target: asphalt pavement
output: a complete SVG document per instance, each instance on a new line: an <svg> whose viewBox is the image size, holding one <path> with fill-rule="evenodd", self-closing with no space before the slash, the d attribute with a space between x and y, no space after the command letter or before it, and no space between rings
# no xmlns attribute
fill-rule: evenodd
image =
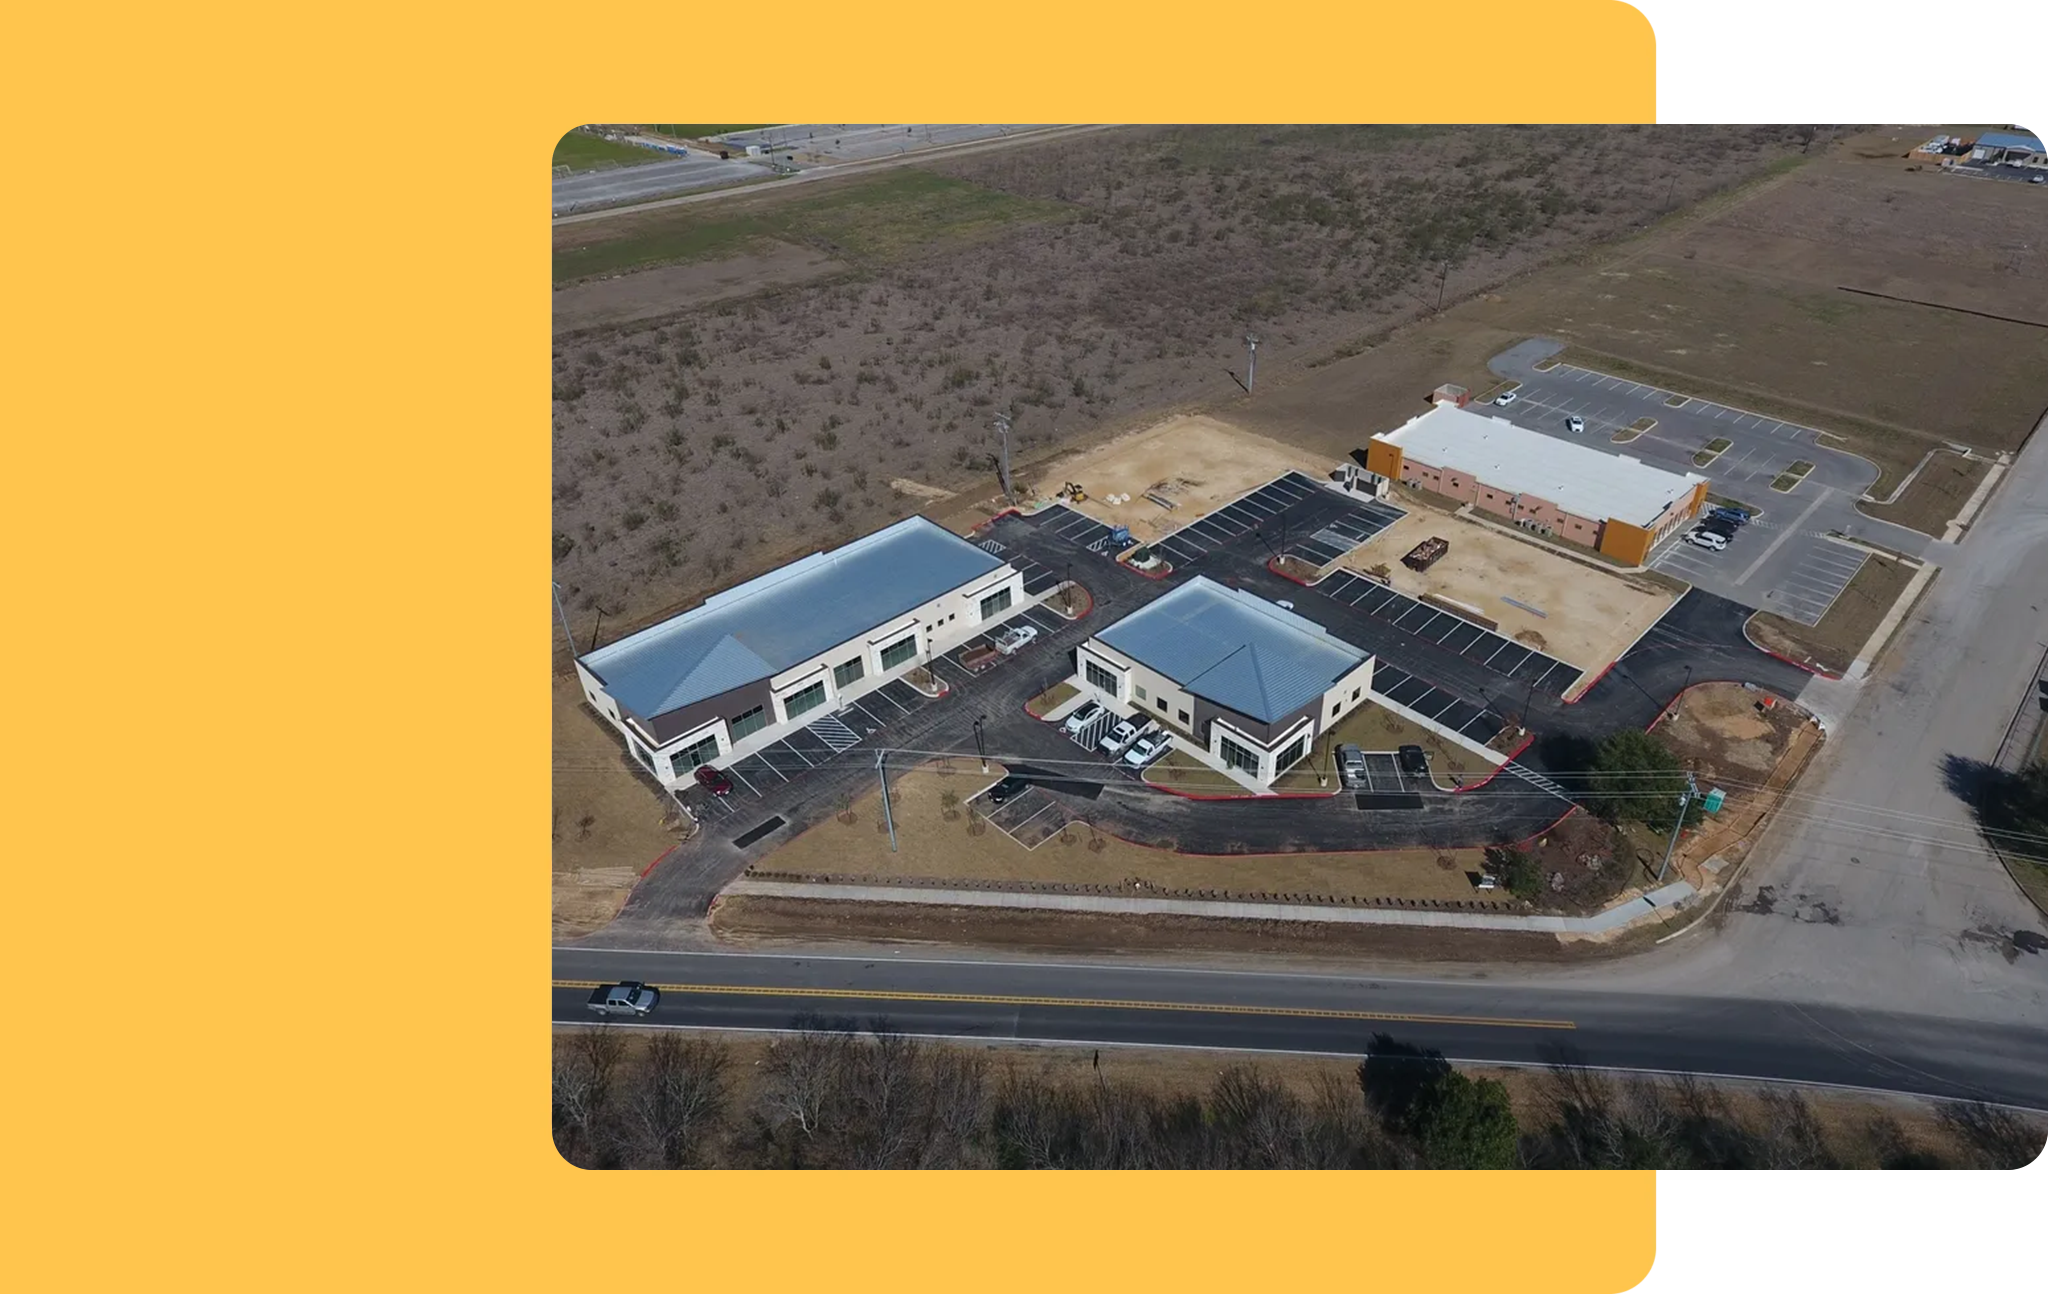
<svg viewBox="0 0 2048 1294"><path fill-rule="evenodd" d="M632 979L658 985L663 997L645 1026L784 1031L815 1017L941 1037L1362 1056L1375 1034L1440 1052L1456 1061L1533 1065L1564 1061L1596 1067L1830 1084L2048 1108L2048 1034L2036 1028L1970 1027L1939 1016L1860 1012L1798 1003L1687 995L1647 995L1541 985L1167 969L1142 965L912 959L898 953L867 958L556 949L552 1017L559 1024L593 1023L583 1003L594 983Z"/></svg>
<svg viewBox="0 0 2048 1294"><path fill-rule="evenodd" d="M1518 344L1488 362L1494 373L1517 382L1515 403L1479 410L1552 438L1636 459L1675 472L1695 472L1709 477L1714 492L1761 511L1722 553L1689 546L1675 533L1653 556L1651 564L1710 592L1808 624L1817 623L1860 566L1864 551L1829 537L1836 533L1914 557L1928 555L1935 542L1925 534L1871 518L1854 506L1877 480L1879 468L1866 459L1820 445L1816 429L1696 398L1677 408L1667 404L1668 390L1564 363L1539 373L1534 366L1564 349L1561 342L1538 339ZM1793 462L1815 465L1791 491L1777 492L1772 484ZM1657 420L1653 429L1621 445L1612 436L1645 417ZM1731 442L1709 465L1696 466L1693 455L1718 438ZM1567 418L1581 417L1585 432L1569 432Z"/></svg>

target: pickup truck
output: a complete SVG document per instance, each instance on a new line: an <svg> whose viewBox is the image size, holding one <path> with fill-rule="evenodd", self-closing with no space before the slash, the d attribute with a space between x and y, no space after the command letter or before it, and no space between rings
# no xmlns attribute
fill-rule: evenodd
<svg viewBox="0 0 2048 1294"><path fill-rule="evenodd" d="M640 982L630 982L602 985L593 990L586 1004L590 1011L601 1016L644 1016L651 1012L659 1001L659 991Z"/></svg>

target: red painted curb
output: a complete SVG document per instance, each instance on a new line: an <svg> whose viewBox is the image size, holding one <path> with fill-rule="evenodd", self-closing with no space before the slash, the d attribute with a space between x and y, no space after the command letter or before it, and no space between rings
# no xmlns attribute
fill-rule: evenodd
<svg viewBox="0 0 2048 1294"><path fill-rule="evenodd" d="M1510 762L1533 743L1535 736L1531 734L1509 753L1500 765L1495 767L1494 771L1478 782L1455 788L1449 793L1454 794L1464 793L1482 787L1490 782L1501 773L1507 762Z"/></svg>
<svg viewBox="0 0 2048 1294"><path fill-rule="evenodd" d="M978 533L991 527L997 521L1007 516L1021 516L1025 515L1020 508L1011 507L994 514L986 520L974 526L971 533Z"/></svg>
<svg viewBox="0 0 2048 1294"><path fill-rule="evenodd" d="M1755 641L1749 634L1749 618L1743 622L1743 632L1746 642L1756 650L1810 674L1833 681L1840 681L1843 676L1789 657L1765 647Z"/></svg>
<svg viewBox="0 0 2048 1294"><path fill-rule="evenodd" d="M1133 574L1155 581L1164 580L1174 573L1174 569L1170 563L1166 563L1164 569L1157 572L1146 571L1132 565L1120 554L1115 560L1116 564Z"/></svg>
<svg viewBox="0 0 2048 1294"><path fill-rule="evenodd" d="M672 845L647 865L639 874L639 878L643 879L661 862L674 852L680 846Z"/></svg>
<svg viewBox="0 0 2048 1294"><path fill-rule="evenodd" d="M1072 587L1078 589L1088 599L1085 607L1072 617L1072 621L1079 621L1092 612L1094 605L1094 600L1091 593L1078 582L1073 582ZM1058 611L1053 613L1059 615Z"/></svg>
<svg viewBox="0 0 2048 1294"><path fill-rule="evenodd" d="M1289 574L1277 567L1278 558L1268 560L1265 567L1271 573L1281 578L1305 588L1314 588L1314 584Z"/></svg>
<svg viewBox="0 0 2048 1294"><path fill-rule="evenodd" d="M1575 705L1597 687L1610 671L1618 665L1621 658L1617 657L1605 667L1574 697L1562 704Z"/></svg>

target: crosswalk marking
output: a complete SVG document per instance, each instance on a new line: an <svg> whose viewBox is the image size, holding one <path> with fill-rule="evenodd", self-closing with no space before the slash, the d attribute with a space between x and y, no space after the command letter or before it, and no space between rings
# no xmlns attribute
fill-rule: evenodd
<svg viewBox="0 0 2048 1294"><path fill-rule="evenodd" d="M1569 801L1573 798L1562 786L1545 776L1514 761L1510 761L1502 766L1507 771L1536 787L1550 794Z"/></svg>
<svg viewBox="0 0 2048 1294"><path fill-rule="evenodd" d="M808 729L837 754L857 744L862 739L837 716L827 715L814 722Z"/></svg>

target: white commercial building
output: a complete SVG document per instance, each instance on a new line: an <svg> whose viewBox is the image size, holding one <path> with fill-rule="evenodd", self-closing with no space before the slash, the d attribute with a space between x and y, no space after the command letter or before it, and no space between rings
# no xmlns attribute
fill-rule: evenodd
<svg viewBox="0 0 2048 1294"><path fill-rule="evenodd" d="M1083 687L1125 710L1162 721L1191 736L1218 763L1237 770L1254 783L1268 784L1308 754L1317 735L1368 699L1374 658L1317 624L1254 595L1198 577L1091 637L1077 649L1077 676Z"/></svg>
<svg viewBox="0 0 2048 1294"><path fill-rule="evenodd" d="M829 552L818 553L708 599L702 606L597 649L575 662L587 701L623 735L634 758L666 786L686 783L699 764L725 764L831 712L979 633L1024 606L1023 577L1007 563L923 517L913 517Z"/></svg>

